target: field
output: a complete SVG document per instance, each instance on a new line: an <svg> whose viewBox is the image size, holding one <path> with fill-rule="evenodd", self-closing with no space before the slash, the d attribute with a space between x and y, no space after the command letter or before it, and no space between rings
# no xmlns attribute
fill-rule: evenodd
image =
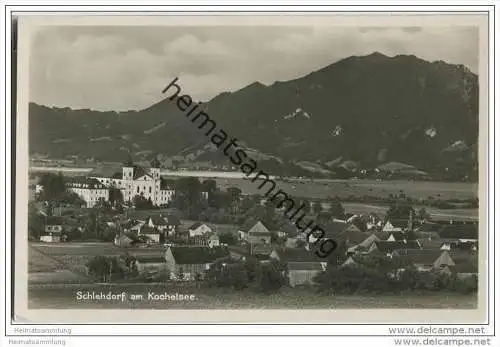
<svg viewBox="0 0 500 347"><path fill-rule="evenodd" d="M91 280L86 275L86 264L89 260L98 255L107 256L117 256L126 254L128 251L131 255L146 254L153 254L157 255L164 252L164 248L160 247L146 248L136 248L130 249L117 247L110 243L54 243L50 244L42 243L28 243L28 274L30 283L64 283L87 282Z"/></svg>
<svg viewBox="0 0 500 347"><path fill-rule="evenodd" d="M478 187L477 183L465 183L422 181L387 181L365 180L304 180L291 182L279 181L276 182L278 187L292 196L314 198L324 198L337 196L344 199L350 195L359 196L367 195L371 196L388 197L390 194L397 195L403 191L407 196L414 198L427 198L430 196L437 199L459 199L474 198L478 196ZM216 178L217 185L224 188L232 186L238 186L244 194L248 194L265 193L269 184L262 189L258 189L260 183L238 178Z"/></svg>
<svg viewBox="0 0 500 347"><path fill-rule="evenodd" d="M478 209L446 209L446 210L425 206L414 205L413 207L417 210L422 207L430 214L431 218L438 219L468 220L478 220L479 215L477 214L479 213ZM388 205L380 205L357 203L343 203L346 212L350 213L359 214L368 214L373 212L380 216L384 216L389 207Z"/></svg>
<svg viewBox="0 0 500 347"><path fill-rule="evenodd" d="M430 196L441 199L459 199L474 198L478 196L478 183L456 182L416 181L387 180L383 181L373 180L352 180L306 179L298 180L276 181L280 189L294 196L314 198L321 198L337 196L341 198L351 195L360 196L368 195L386 197L390 194L398 194L402 192L413 198L426 198ZM218 185L224 188L231 186L238 186L246 194L264 193L258 187L260 183L238 177L242 176L242 172L222 172L201 171L190 173L197 177L211 177L216 180ZM88 175L92 168L83 168L31 167L30 172L54 172L61 171L66 175L76 174L81 175ZM175 176L188 176L189 172L179 171L171 174ZM119 165L115 165L118 170Z"/></svg>
<svg viewBox="0 0 500 347"><path fill-rule="evenodd" d="M91 285L69 286L29 287L29 309L52 309L56 308L73 309L95 309L99 308L114 309L281 309L356 309L382 308L475 309L477 305L477 297L473 295L466 295L442 293L391 295L370 295L334 296L317 294L311 289L286 288L277 294L268 295L247 291L241 292L202 288L198 289L192 286L182 287L178 285L171 286L154 284L122 284L118 285ZM85 292L120 294L126 292L125 301L117 300L77 300L77 291ZM152 300L148 298L148 292L173 294L194 295L195 301ZM132 300L131 295L142 295L142 299Z"/></svg>

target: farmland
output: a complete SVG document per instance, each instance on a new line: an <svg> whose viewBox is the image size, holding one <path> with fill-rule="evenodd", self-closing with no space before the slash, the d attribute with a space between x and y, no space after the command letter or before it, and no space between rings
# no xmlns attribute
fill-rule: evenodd
<svg viewBox="0 0 500 347"><path fill-rule="evenodd" d="M425 206L414 205L415 210L424 207L429 214L431 218L440 220L442 219L465 220L478 220L479 213L478 209L452 209L444 210L431 207ZM350 213L359 214L365 214L374 213L381 216L385 215L386 211L389 209L389 205L380 205L357 203L343 203L346 212Z"/></svg>
<svg viewBox="0 0 500 347"><path fill-rule="evenodd" d="M89 260L96 256L117 256L124 255L129 251L131 255L144 254L160 254L165 251L163 247L126 249L117 247L110 243L83 243L54 243L50 244L38 243L28 243L28 270L30 283L63 283L66 281L71 283L76 282L88 282L89 278L86 275L86 270L85 266Z"/></svg>
<svg viewBox="0 0 500 347"><path fill-rule="evenodd" d="M437 199L459 199L476 198L478 194L478 183L456 182L421 181L393 180L360 180L306 179L285 179L276 182L280 189L294 196L313 198L323 198L337 196L344 199L350 195L359 196L365 195L387 197L391 194L396 195L403 192L408 196L414 198L427 198L431 196ZM215 180L220 187L238 186L244 194L264 193L258 189L259 183L241 177L241 172L220 172L212 171L186 172L182 171L176 172L163 171L163 175L167 174L172 177L183 177L191 175L203 179L210 178ZM30 171L34 173L39 172L55 172L62 171L64 175L89 175L93 168L83 168L31 167ZM117 171L121 168L116 165Z"/></svg>
<svg viewBox="0 0 500 347"><path fill-rule="evenodd" d="M365 180L300 180L295 181L276 181L278 187L292 196L312 198L325 198L337 196L342 199L351 196L362 196L367 195L372 196L387 197L391 194L396 196L402 192L407 196L418 199L432 197L436 199L461 199L474 198L478 196L478 187L476 183L464 183L425 181L387 181ZM217 178L216 181L218 186L225 188L231 186L237 186L242 190L243 194L250 194L265 193L266 187L260 190L258 188L260 183L246 179L232 178Z"/></svg>

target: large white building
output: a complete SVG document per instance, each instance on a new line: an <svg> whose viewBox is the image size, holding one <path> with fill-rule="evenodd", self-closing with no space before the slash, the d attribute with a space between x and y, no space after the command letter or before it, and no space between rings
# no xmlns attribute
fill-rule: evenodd
<svg viewBox="0 0 500 347"><path fill-rule="evenodd" d="M67 189L75 193L82 198L85 202L87 207L93 207L100 199L109 200L109 188L97 180L92 178L80 177L70 179L72 180L66 184Z"/></svg>
<svg viewBox="0 0 500 347"><path fill-rule="evenodd" d="M89 207L94 206L97 201L96 197L101 197L108 201L110 197L108 192L112 188L116 188L120 190L123 196L123 201L132 201L136 195L140 195L149 200L150 199L153 204L158 206L167 204L173 197L175 190L160 175L160 163L156 157L151 163L151 168L147 170L138 165L134 165L131 159L127 161L122 168L122 172L118 172L109 177L93 176L87 179L95 184L88 184L78 185L78 183L69 183L69 188L83 198ZM103 188L106 192L101 191Z"/></svg>

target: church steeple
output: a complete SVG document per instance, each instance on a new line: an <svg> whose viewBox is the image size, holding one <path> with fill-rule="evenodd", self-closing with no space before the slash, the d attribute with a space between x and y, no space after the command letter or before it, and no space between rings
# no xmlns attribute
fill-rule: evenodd
<svg viewBox="0 0 500 347"><path fill-rule="evenodd" d="M133 163L132 157L131 157L130 153L128 153L127 160L124 161L124 167L133 167L134 164Z"/></svg>
<svg viewBox="0 0 500 347"><path fill-rule="evenodd" d="M152 168L160 168L161 166L161 164L156 155L151 161L150 164Z"/></svg>
<svg viewBox="0 0 500 347"><path fill-rule="evenodd" d="M154 179L156 180L160 179L160 170L161 164L156 155L155 156L151 161L150 164L151 166L150 173L153 178Z"/></svg>

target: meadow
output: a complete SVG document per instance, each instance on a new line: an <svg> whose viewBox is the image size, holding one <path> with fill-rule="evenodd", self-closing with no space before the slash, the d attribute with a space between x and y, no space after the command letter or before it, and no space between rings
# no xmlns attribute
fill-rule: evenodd
<svg viewBox="0 0 500 347"><path fill-rule="evenodd" d="M431 196L438 199L459 199L476 198L478 194L478 184L467 182L410 181L406 180L374 180L370 179L364 180L302 179L285 179L276 181L279 188L294 196L313 198L324 198L336 196L345 198L350 195L359 196L365 195L387 197L391 194L398 194L402 192L413 198L427 198ZM263 193L258 188L259 184L243 177L242 172L188 171L169 172L163 169L162 176L167 174L173 178L191 176L198 177L202 180L208 178L216 180L218 185L223 188L238 186L246 194ZM61 171L65 175L89 175L93 168L77 168L37 167L31 166L29 172L36 173ZM115 164L116 169L120 170L119 165Z"/></svg>
<svg viewBox="0 0 500 347"><path fill-rule="evenodd" d="M367 196L389 197L389 195L397 195L403 193L410 197L418 199L432 197L436 199L465 199L478 197L478 183L456 182L414 181L388 181L366 180L301 180L299 181L276 181L278 187L292 196L312 198L327 198L337 196L342 199L351 196ZM216 181L218 186L225 188L232 186L236 186L240 188L244 194L251 194L264 193L268 188L258 189L260 183L246 179L236 178L217 178Z"/></svg>

